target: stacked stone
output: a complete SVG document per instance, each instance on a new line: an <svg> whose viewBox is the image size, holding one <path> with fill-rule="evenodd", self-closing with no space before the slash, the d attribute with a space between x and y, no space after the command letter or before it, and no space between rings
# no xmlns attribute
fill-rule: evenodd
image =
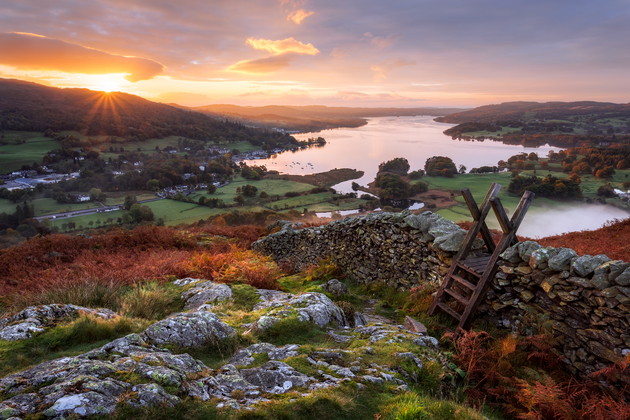
<svg viewBox="0 0 630 420"><path fill-rule="evenodd" d="M527 241L507 249L499 262L499 270L493 281L485 302L478 310L487 313L489 318L502 326L523 330L530 333L536 333L547 324L552 328L558 343L557 352L575 373L587 374L621 361L630 350L630 263L612 260L604 255L591 256L587 255L579 257L573 250L565 248L542 247L536 242Z"/></svg>
<svg viewBox="0 0 630 420"><path fill-rule="evenodd" d="M299 269L329 257L357 282L364 283L382 282L393 288L407 290L420 284L431 283L439 285L450 266L454 253L460 247L466 232L454 223L428 211L417 216L405 211L401 213L381 213L335 221L325 226L296 230L283 226L282 231L272 234L253 244L252 248L264 254L272 256L275 261L293 261ZM475 249L481 249L482 243L479 239L475 244Z"/></svg>

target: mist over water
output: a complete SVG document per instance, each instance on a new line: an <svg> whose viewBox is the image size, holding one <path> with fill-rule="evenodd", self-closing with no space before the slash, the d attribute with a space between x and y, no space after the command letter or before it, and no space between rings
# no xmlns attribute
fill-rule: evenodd
<svg viewBox="0 0 630 420"><path fill-rule="evenodd" d="M586 230L594 230L599 228L608 221L615 219L625 219L630 217L630 213L609 205L586 204L582 205L565 206L550 208L530 208L518 232L518 235L533 238L539 238L577 231Z"/></svg>

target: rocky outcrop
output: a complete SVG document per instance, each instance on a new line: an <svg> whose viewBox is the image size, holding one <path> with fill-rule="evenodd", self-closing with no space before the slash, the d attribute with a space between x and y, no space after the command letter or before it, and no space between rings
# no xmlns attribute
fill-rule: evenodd
<svg viewBox="0 0 630 420"><path fill-rule="evenodd" d="M142 333L142 338L151 344L161 346L168 345L172 345L183 348L190 347L198 347L209 343L218 342L226 339L235 335L236 331L230 326L221 321L218 316L213 313L202 310L192 312L175 314L167 318L152 325Z"/></svg>
<svg viewBox="0 0 630 420"><path fill-rule="evenodd" d="M229 286L225 284L220 284L210 281L198 279L186 278L184 279L176 280L173 284L183 287L192 285L189 289L182 293L181 297L185 302L185 310L197 309L203 305L211 305L218 302L232 299L232 292Z"/></svg>
<svg viewBox="0 0 630 420"><path fill-rule="evenodd" d="M184 393L187 383L187 378L208 369L202 363L193 359L188 354L174 355L151 346L136 333L123 338L115 340L105 346L75 357L66 357L46 362L24 371L0 379L0 391L5 395L14 395L0 404L0 412L3 418L39 413L53 419L62 419L71 416L81 417L96 414L108 414L113 412L123 395L134 391L138 396L125 401L132 405L174 404L179 402L179 398L166 392L162 386L179 387ZM135 373L150 383L135 385L119 378L121 373Z"/></svg>
<svg viewBox="0 0 630 420"><path fill-rule="evenodd" d="M118 315L114 312L106 308L97 309L87 308L74 305L52 304L50 305L32 306L14 315L0 319L0 340L16 341L29 338L35 333L44 331L44 326L61 320L65 318L71 318L83 314L99 317L105 319L110 319Z"/></svg>
<svg viewBox="0 0 630 420"><path fill-rule="evenodd" d="M253 309L256 311L266 309L270 310L257 321L257 327L264 330L290 315L296 315L298 320L305 322L313 322L321 328L331 323L338 327L349 326L342 311L324 294L311 292L298 295L274 293L267 296L274 296L255 305Z"/></svg>

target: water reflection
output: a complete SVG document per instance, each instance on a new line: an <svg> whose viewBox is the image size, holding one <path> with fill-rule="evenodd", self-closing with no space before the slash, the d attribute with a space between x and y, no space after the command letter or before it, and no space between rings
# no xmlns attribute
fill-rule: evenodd
<svg viewBox="0 0 630 420"><path fill-rule="evenodd" d="M469 169L482 166L494 166L499 161L521 152L535 152L541 155L547 155L548 151L559 149L546 146L537 148L503 144L499 142L456 141L442 132L453 125L433 122L432 117L402 117L394 119L387 117L369 119L367 125L356 128L344 128L324 131L315 135L325 137L327 144L323 147L312 147L292 153L282 153L271 159L258 159L251 162L257 164L265 164L269 170L277 170L284 173L302 175L324 172L337 168L350 168L364 171L364 177L353 181L365 185L374 180L380 163L398 157L405 157L409 162L412 170L424 168L425 160L433 156L448 156L458 165L463 164ZM342 193L352 192L351 186L352 180L335 185L335 189ZM312 133L293 135L301 141L314 136Z"/></svg>

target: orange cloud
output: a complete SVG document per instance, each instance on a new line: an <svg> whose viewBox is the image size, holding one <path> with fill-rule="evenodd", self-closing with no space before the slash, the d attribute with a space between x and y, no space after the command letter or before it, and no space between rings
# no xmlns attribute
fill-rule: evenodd
<svg viewBox="0 0 630 420"><path fill-rule="evenodd" d="M249 73L270 73L290 66L290 53L286 53L259 59L241 61L228 68L229 71L235 71Z"/></svg>
<svg viewBox="0 0 630 420"><path fill-rule="evenodd" d="M103 74L126 73L125 79L133 83L143 80L151 79L163 72L164 66L157 62L143 58L119 56L54 39L43 37L38 35L21 33L0 33L0 64L15 67L21 70L38 70L59 71L67 73L96 74Z"/></svg>
<svg viewBox="0 0 630 420"><path fill-rule="evenodd" d="M314 14L316 12L311 11L307 11L303 9L299 9L290 13L287 17L287 20L293 20L294 22L295 23L299 25L306 18Z"/></svg>
<svg viewBox="0 0 630 420"><path fill-rule="evenodd" d="M283 40L271 41L273 40L257 39L251 38L247 39L247 43L256 49L269 51L274 54L281 54L289 52L300 54L315 55L321 52L311 44L303 44L302 42L298 41L291 37Z"/></svg>
<svg viewBox="0 0 630 420"><path fill-rule="evenodd" d="M370 67L371 70L376 72L375 77L375 81L381 81L386 79L386 73L387 73L394 69L407 66L415 65L417 62L404 59L397 58L393 58L382 61Z"/></svg>

